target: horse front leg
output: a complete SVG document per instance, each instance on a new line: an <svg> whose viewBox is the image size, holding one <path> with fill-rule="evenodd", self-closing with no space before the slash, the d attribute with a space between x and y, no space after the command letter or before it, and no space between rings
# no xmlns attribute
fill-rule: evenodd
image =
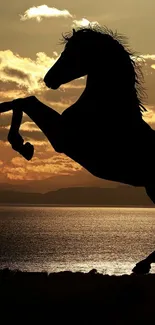
<svg viewBox="0 0 155 325"><path fill-rule="evenodd" d="M17 109L13 109L13 113L12 118L11 125L8 136L8 140L14 150L20 153L25 159L30 160L33 156L34 151L34 147L28 142L24 144L24 141L19 132L19 130L22 120L23 113L21 109L15 108Z"/></svg>
<svg viewBox="0 0 155 325"><path fill-rule="evenodd" d="M47 138L53 147L57 152L62 153L63 151L63 144L62 146L63 138L63 127L62 118L60 114L50 107L49 107L41 102L34 96L32 96L21 99L14 100L14 107L20 108L23 112L27 114L31 119L39 128L44 134Z"/></svg>
<svg viewBox="0 0 155 325"><path fill-rule="evenodd" d="M62 121L62 116L52 108L47 106L41 102L34 96L29 97L16 99L10 102L0 103L0 112L9 111L11 108L14 112L12 123L12 127L10 131L11 138L9 138L15 147L14 148L21 153L21 149L23 149L22 144L22 140L19 135L19 126L21 123L20 117L22 116L20 112L26 113L30 118L39 128L44 134L47 138L53 147L57 152L62 153L64 145L64 124ZM30 144L26 143L25 147L29 148ZM15 142L19 144L20 148L16 146Z"/></svg>
<svg viewBox="0 0 155 325"><path fill-rule="evenodd" d="M8 136L8 140L10 143L13 149L18 152L28 160L29 160L32 158L34 150L33 146L28 142L24 144L24 140L23 139L19 133L19 129L21 124L23 112L20 106L18 105L16 105L16 100L14 100L12 101L0 103L0 113L8 112L9 111L13 111L12 120L10 130Z"/></svg>

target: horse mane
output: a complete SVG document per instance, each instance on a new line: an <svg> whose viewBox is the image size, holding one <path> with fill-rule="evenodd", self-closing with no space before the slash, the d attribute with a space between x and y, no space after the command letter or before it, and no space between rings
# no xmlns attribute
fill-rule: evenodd
<svg viewBox="0 0 155 325"><path fill-rule="evenodd" d="M115 32L105 26L101 26L97 24L89 24L88 27L77 27L71 31L64 34L62 34L61 44L66 44L71 40L73 40L75 36L79 35L80 36L85 35L85 37L90 36L95 37L98 35L103 36L105 40L105 35L110 39L114 41L118 48L118 45L122 51L123 48L123 52L121 51L121 55L122 53L129 59L130 63L130 66L131 74L133 74L134 82L134 88L136 95L136 107L138 104L139 111L142 115L142 113L147 111L147 110L143 105L144 102L146 97L146 94L144 86L143 87L144 79L143 74L141 68L141 63L142 59L140 57L137 52L133 51L129 46L128 42L128 38L123 34L121 34L116 31Z"/></svg>

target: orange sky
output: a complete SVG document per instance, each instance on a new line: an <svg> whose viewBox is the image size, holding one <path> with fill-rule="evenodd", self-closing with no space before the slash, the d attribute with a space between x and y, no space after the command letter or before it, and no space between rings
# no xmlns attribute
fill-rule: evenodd
<svg viewBox="0 0 155 325"><path fill-rule="evenodd" d="M58 43L62 32L67 32L74 26L81 25L85 25L89 22L97 22L126 35L129 39L129 43L131 47L142 55L144 60L143 69L145 81L145 86L148 97L146 105L149 110L145 118L152 127L155 128L155 47L154 37L155 23L154 17L155 7L155 2L151 0L146 1L142 0L127 0L107 1L97 0L90 5L90 0L66 1L61 0L53 1L32 1L6 0L1 2L0 19L0 66L1 70L0 79L0 102L22 97L28 96L32 94L48 105L61 112L77 100L84 88L85 84L85 79L76 80L61 87L57 90L50 90L45 88L41 81L48 69L52 66L64 47ZM35 148L35 155L31 162L28 162L18 154L12 150L9 144L6 140L11 117L10 113L1 114L0 121L0 168L0 182L20 180L33 180L44 179L50 177L57 177L61 187L60 176L68 175L68 179L74 176L76 181L77 174L78 183L81 178L81 184L85 185L89 184L89 177L92 179L79 165L62 154L59 154L54 151L43 135L30 119L24 116L21 131L24 138L34 144ZM108 182L103 181L99 183L104 185Z"/></svg>

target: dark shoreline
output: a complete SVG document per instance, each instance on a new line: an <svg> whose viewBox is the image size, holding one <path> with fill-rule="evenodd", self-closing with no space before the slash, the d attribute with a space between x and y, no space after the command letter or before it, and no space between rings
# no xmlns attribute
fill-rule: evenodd
<svg viewBox="0 0 155 325"><path fill-rule="evenodd" d="M141 275L130 275L114 276L104 275L92 270L88 273L78 272L74 273L70 271L56 273L36 272L29 272L13 271L5 269L0 271L0 295L1 311L11 311L11 316L14 322L19 318L19 311L24 312L26 317L34 316L36 321L43 317L49 316L52 320L55 316L57 321L50 324L112 324L155 324L155 274ZM5 317L10 316L10 314L5 314ZM68 322L71 316L72 321ZM98 317L102 321L97 321Z"/></svg>
<svg viewBox="0 0 155 325"><path fill-rule="evenodd" d="M7 203L0 203L0 206L4 207L8 206L19 207L56 207L60 208L60 207L64 208L68 207L81 208L136 208L144 208L149 209L147 208L155 209L155 205L90 205L85 205L67 204L51 204L27 203L9 203L5 202Z"/></svg>

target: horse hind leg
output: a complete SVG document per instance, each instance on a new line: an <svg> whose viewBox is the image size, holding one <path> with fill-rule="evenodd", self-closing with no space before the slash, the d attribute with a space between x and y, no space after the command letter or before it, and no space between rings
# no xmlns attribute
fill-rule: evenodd
<svg viewBox="0 0 155 325"><path fill-rule="evenodd" d="M150 184L145 186L145 189L147 194L153 203L155 204L155 182L154 184Z"/></svg>
<svg viewBox="0 0 155 325"><path fill-rule="evenodd" d="M154 153L155 137L155 130L152 129L147 125L149 133L147 133L148 135L147 143L148 143L147 149L147 153L145 154L146 158L146 165L145 174L146 172L145 181L145 189L147 194L151 201L155 204L155 186L154 167Z"/></svg>

